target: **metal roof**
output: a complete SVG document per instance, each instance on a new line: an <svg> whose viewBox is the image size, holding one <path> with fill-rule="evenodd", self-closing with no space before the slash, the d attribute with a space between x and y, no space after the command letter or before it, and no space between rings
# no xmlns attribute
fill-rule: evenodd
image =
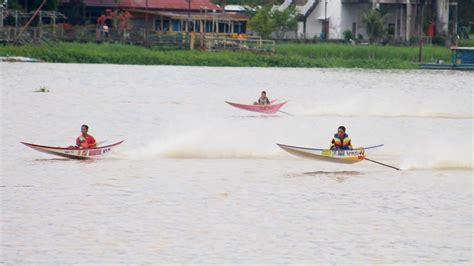
<svg viewBox="0 0 474 266"><path fill-rule="evenodd" d="M83 0L84 4L89 7L95 7L128 8L135 8L144 9L148 6L149 9L170 10L188 10L188 6L189 4L188 0L119 0L121 1L113 0ZM223 10L220 6L214 4L209 0L191 0L190 9L192 10L196 10L198 11L206 8L211 11L214 10ZM71 0L62 0L62 3L69 3Z"/></svg>
<svg viewBox="0 0 474 266"><path fill-rule="evenodd" d="M198 20L210 20L214 18L219 20L244 21L248 21L249 17L245 15L237 13L219 12L207 12L207 14L203 13L197 13L195 12L190 14L191 19ZM128 9L126 10L132 13L140 13L144 14L149 13L147 14L158 16L169 17L173 19L187 19L187 12L163 11L148 11L140 9Z"/></svg>

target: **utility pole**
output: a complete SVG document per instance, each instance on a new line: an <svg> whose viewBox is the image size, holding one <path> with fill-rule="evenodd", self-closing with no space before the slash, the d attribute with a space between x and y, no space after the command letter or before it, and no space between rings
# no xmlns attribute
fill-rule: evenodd
<svg viewBox="0 0 474 266"><path fill-rule="evenodd" d="M149 11L148 6L148 0L146 0L146 5L145 22L145 34L144 32L145 38L145 46L148 46L148 9Z"/></svg>
<svg viewBox="0 0 474 266"><path fill-rule="evenodd" d="M186 27L187 29L186 30L189 36L190 26L190 18L191 4L191 0L188 0L188 5L187 20L187 27Z"/></svg>
<svg viewBox="0 0 474 266"><path fill-rule="evenodd" d="M418 23L418 32L417 30L419 46L418 58L418 62L421 63L423 59L422 58L422 51L424 43L423 36L423 12L424 8L423 8L425 4L425 0L423 0L417 5L418 9L417 7L418 20L417 25Z"/></svg>
<svg viewBox="0 0 474 266"><path fill-rule="evenodd" d="M325 0L325 22L327 19L327 8L328 0Z"/></svg>
<svg viewBox="0 0 474 266"><path fill-rule="evenodd" d="M8 8L8 4L7 0L5 0L0 6L0 27L3 27L4 25L3 20L4 22L4 10L7 10Z"/></svg>
<svg viewBox="0 0 474 266"><path fill-rule="evenodd" d="M188 7L187 20L186 31L187 35L186 33L187 40L189 43L189 49L193 49L191 48L190 29L190 18L191 4L191 0L188 0Z"/></svg>
<svg viewBox="0 0 474 266"><path fill-rule="evenodd" d="M329 29L329 23L327 14L327 10L328 0L325 0L325 15L322 32L324 33L324 40L327 40L329 36L328 37Z"/></svg>

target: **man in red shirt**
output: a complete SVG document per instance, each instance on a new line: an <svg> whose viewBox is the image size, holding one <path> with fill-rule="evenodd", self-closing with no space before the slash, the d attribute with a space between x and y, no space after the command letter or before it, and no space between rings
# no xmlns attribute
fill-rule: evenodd
<svg viewBox="0 0 474 266"><path fill-rule="evenodd" d="M88 132L88 126L86 125L82 125L81 128L81 133L82 133L76 140L76 146L81 149L94 148L97 146L96 141L93 136L89 135Z"/></svg>

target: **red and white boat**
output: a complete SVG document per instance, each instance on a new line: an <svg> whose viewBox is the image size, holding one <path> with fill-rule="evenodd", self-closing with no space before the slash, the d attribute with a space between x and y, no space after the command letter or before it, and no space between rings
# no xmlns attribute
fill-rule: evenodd
<svg viewBox="0 0 474 266"><path fill-rule="evenodd" d="M34 144L23 142L21 143L31 148L44 153L55 155L68 158L75 159L91 159L107 154L124 141L124 140L108 145L100 147L93 148L81 149L74 147L62 148L64 147L53 147Z"/></svg>
<svg viewBox="0 0 474 266"><path fill-rule="evenodd" d="M242 104L225 101L228 104L234 107L245 110L255 112L270 114L273 114L277 112L281 107L287 103L285 100L285 102L277 103L272 103L268 105L256 105Z"/></svg>

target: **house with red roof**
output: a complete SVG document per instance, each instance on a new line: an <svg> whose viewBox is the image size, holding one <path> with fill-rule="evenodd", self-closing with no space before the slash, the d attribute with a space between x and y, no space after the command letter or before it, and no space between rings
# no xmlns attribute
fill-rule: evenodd
<svg viewBox="0 0 474 266"><path fill-rule="evenodd" d="M84 11L85 20L97 22L97 24L106 24L110 27L118 27L118 25L126 25L122 21L127 20L131 21L127 25L134 29L147 29L165 33L168 32L181 32L185 31L194 32L219 33L245 33L247 28L249 17L240 12L227 12L221 7L213 3L209 0L82 0L85 6ZM74 0L62 0L62 4L66 6Z"/></svg>

